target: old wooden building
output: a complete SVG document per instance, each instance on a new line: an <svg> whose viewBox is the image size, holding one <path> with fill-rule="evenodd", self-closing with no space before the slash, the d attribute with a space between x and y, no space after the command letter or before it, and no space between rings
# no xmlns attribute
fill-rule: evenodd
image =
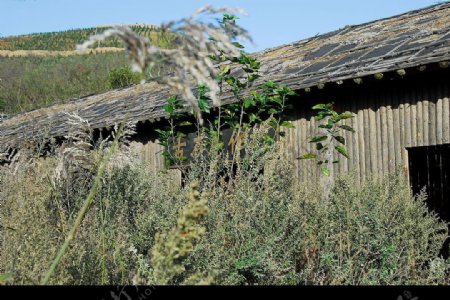
<svg viewBox="0 0 450 300"><path fill-rule="evenodd" d="M294 164L299 180L316 177L318 172L313 162L294 159L301 154L313 149L308 139L318 130L310 108L313 103L334 101L337 110L352 112L356 117L346 121L355 129L355 133L346 132L348 150L351 158L335 166L335 173L355 171L361 182L370 176L379 176L400 168L409 179L415 192L425 185L430 195L430 205L439 210L444 218L450 220L450 202L449 198L450 172L450 3L444 3L389 18L354 26L347 26L341 29L286 45L266 50L255 55L262 61L261 76L256 83L256 87L268 79L287 85L297 91L299 95L289 100L296 107L290 117L296 125L294 129L289 129L283 142L287 157ZM19 147L22 142L32 140L44 132L55 137L64 136L68 129L66 112L75 112L89 121L95 130L102 130L122 121L128 112L128 119L136 123L138 132L133 143L136 152L155 169L162 167L163 161L154 131L164 120L165 114L162 106L171 93L167 88L153 83L146 84L96 95L13 116L0 122L0 142L1 146ZM222 100L226 103L232 102L232 96L225 94Z"/></svg>

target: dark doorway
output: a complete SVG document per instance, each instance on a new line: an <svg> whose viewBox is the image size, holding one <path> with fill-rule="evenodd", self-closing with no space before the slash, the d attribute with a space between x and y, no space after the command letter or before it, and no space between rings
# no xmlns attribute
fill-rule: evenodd
<svg viewBox="0 0 450 300"><path fill-rule="evenodd" d="M444 220L450 222L450 144L408 148L410 182L414 194L419 193L424 187L428 196L427 202L430 209L434 210Z"/></svg>

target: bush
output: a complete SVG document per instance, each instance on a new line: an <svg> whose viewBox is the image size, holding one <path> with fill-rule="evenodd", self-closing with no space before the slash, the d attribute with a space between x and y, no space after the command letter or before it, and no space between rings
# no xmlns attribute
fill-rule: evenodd
<svg viewBox="0 0 450 300"><path fill-rule="evenodd" d="M198 188L208 201L209 211L200 225L207 231L193 244L189 244L188 255L164 263L177 265L173 274L164 281L172 284L210 282L212 278L216 284L371 284L448 284L448 261L438 258L439 249L444 238L446 225L426 209L424 194L412 198L408 185L400 174L392 174L381 180L371 180L358 187L350 175L337 178L328 201L324 201L318 186L297 183L294 177L290 165L283 157L277 145L265 147L262 140L264 129L259 129L245 141L247 148L246 156L237 159L234 169L213 155L196 154L186 171L186 187L191 182L198 182ZM178 240L169 234L179 232L180 213L189 201L186 188L178 186L167 172L152 173L144 164L128 155L113 158L103 179L103 185L74 240L50 281L54 284L130 284L138 275L147 283L152 283L154 254L170 250L167 241ZM79 169L68 177L55 181L55 172L62 158L30 159L23 155L21 160L8 167L2 167L0 174L0 274L6 273L14 275L11 282L18 284L37 282L50 265L91 185L92 171ZM156 238L159 232L168 238ZM120 157L129 157L121 163Z"/></svg>
<svg viewBox="0 0 450 300"><path fill-rule="evenodd" d="M425 203L426 195L412 196L408 184L401 174L392 174L381 180L370 180L361 186L354 186L355 180L350 175L337 178L328 202L324 202L318 187L313 185L300 185L294 180L289 165L278 151L273 150L245 162L251 168L238 168L236 175L227 181L221 179L204 187L212 194L209 204L211 210L206 224L207 232L191 259L192 268L211 268L217 270L216 281L222 284L417 284L448 283L443 271L449 267L449 263L438 258L439 250L445 237L446 226L434 213L429 213ZM256 151L262 146L252 141L246 141L247 151ZM193 168L199 168L200 164L196 163Z"/></svg>
<svg viewBox="0 0 450 300"><path fill-rule="evenodd" d="M109 74L108 78L109 84L111 88L121 88L129 86L133 84L136 84L140 82L141 76L140 74L136 73L133 72L130 67L126 66L128 67L121 67L112 69Z"/></svg>

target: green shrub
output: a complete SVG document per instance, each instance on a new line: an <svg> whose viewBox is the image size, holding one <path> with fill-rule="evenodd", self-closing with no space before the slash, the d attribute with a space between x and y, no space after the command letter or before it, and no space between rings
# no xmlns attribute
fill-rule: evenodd
<svg viewBox="0 0 450 300"><path fill-rule="evenodd" d="M209 283L213 277L216 284L355 284L448 284L448 261L436 257L444 237L446 225L428 211L424 201L426 195L412 196L407 183L401 174L392 174L382 179L370 180L358 187L350 175L337 177L327 202L322 201L321 192L318 186L298 183L293 175L289 162L284 159L276 143L271 147L263 147L264 126L245 141L247 151L245 156L237 159L235 169L211 154L204 156L199 150L187 168L186 187L191 182L198 182L199 192L207 194L209 212L201 223L205 230L182 260L174 259L164 263L178 270L164 280L173 284L192 283ZM186 188L179 187L168 172L150 172L146 165L127 154L128 160L113 159L103 179L103 185L74 240L50 281L54 284L130 284L139 277L152 280L154 255L151 250L155 248L169 252L172 233L177 233L177 218L189 202ZM61 158L31 159L24 157L9 167L2 167L0 174L0 274L12 274L10 282L18 284L38 282L62 243L91 184L92 173L79 171L55 184L55 172ZM170 238L157 240L158 233Z"/></svg>
<svg viewBox="0 0 450 300"><path fill-rule="evenodd" d="M112 69L109 74L108 78L109 84L111 88L121 88L129 86L133 84L138 84L141 78L141 75L132 71L130 67L126 66L128 67L121 67Z"/></svg>

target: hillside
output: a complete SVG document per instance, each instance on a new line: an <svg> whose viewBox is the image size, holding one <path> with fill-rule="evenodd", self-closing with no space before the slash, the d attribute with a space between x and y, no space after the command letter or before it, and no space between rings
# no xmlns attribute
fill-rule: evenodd
<svg viewBox="0 0 450 300"><path fill-rule="evenodd" d="M78 29L59 32L41 33L11 37L0 38L0 113L12 114L31 110L37 108L92 94L105 92L111 88L108 79L110 72L114 69L126 67L129 63L123 51L121 42L117 38L112 38L97 45L96 49L81 54L74 51L76 45L87 39L90 35L104 31L109 27L98 27L96 28ZM136 32L149 38L151 42L161 47L173 47L177 42L173 35L162 33L158 28L142 25L130 26ZM147 80L150 74L146 74Z"/></svg>
<svg viewBox="0 0 450 300"><path fill-rule="evenodd" d="M101 27L96 27L81 29L75 29L57 32L38 33L0 38L0 50L8 50L12 51L21 50L35 50L58 51L73 51L78 43L79 44L86 40L89 36L103 32L110 27L105 26ZM164 33L162 33L160 29L154 26L138 25L130 26L132 30L139 34L147 37L154 43L164 47L170 47L173 37ZM104 42L99 43L96 47L107 48L121 48L122 44L120 40L116 38L112 38Z"/></svg>

